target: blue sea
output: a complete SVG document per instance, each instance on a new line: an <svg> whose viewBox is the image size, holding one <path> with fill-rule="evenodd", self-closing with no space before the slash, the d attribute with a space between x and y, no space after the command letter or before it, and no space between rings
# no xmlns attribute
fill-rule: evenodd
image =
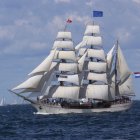
<svg viewBox="0 0 140 140"><path fill-rule="evenodd" d="M127 111L122 112L110 113L103 113L81 114L71 114L49 115L36 115L32 113L36 111L31 105L16 105L6 106L0 107L0 140L105 140L140 140L140 101L135 101L131 109Z"/></svg>

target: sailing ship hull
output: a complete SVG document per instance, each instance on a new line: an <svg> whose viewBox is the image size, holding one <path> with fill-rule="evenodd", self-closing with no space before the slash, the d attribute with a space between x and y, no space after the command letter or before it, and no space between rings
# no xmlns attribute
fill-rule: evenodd
<svg viewBox="0 0 140 140"><path fill-rule="evenodd" d="M41 115L45 114L43 115L47 114L45 115L50 114L60 114L75 113L93 113L93 112L97 113L102 112L116 112L128 110L131 107L132 103L133 102L128 102L126 103L116 104L109 106L111 107L105 108L101 108L85 109L81 109L65 108L61 108L63 107L56 105L58 106L53 105L37 104L32 104L34 108L35 107L37 111L35 114L43 114Z"/></svg>

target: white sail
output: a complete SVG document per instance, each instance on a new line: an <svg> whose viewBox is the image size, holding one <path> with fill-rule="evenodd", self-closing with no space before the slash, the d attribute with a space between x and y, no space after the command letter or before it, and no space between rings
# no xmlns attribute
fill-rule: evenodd
<svg viewBox="0 0 140 140"><path fill-rule="evenodd" d="M79 71L82 71L83 69L84 64L87 53L87 51L78 61L78 65Z"/></svg>
<svg viewBox="0 0 140 140"><path fill-rule="evenodd" d="M87 87L86 96L86 98L90 98L102 100L109 100L108 91L108 85L90 85L90 83Z"/></svg>
<svg viewBox="0 0 140 140"><path fill-rule="evenodd" d="M44 74L42 79L41 80L39 85L41 86L37 88L40 89L38 91L40 92L35 92L33 91L29 96L29 97L33 97L38 94L38 96L41 95L47 95L48 94L49 86L50 86L52 81L54 77L54 73L55 75L54 71L56 70L58 64L54 65L54 67Z"/></svg>
<svg viewBox="0 0 140 140"><path fill-rule="evenodd" d="M26 89L36 89L38 86L43 75L34 75L36 76L31 77L19 85L13 88L12 90Z"/></svg>
<svg viewBox="0 0 140 140"><path fill-rule="evenodd" d="M116 95L115 88L115 75L116 74L112 75L113 76L108 79L109 81L109 96L110 100L114 100Z"/></svg>
<svg viewBox="0 0 140 140"><path fill-rule="evenodd" d="M100 30L99 25L87 25L84 35L85 33L85 35L90 34L100 34Z"/></svg>
<svg viewBox="0 0 140 140"><path fill-rule="evenodd" d="M81 48L84 41L80 42L75 48L75 50L79 50Z"/></svg>
<svg viewBox="0 0 140 140"><path fill-rule="evenodd" d="M118 49L118 68L120 76L121 83L123 83L126 79L127 78L131 75L131 73L129 69L123 54L119 46Z"/></svg>
<svg viewBox="0 0 140 140"><path fill-rule="evenodd" d="M92 70L96 72L106 72L106 63L104 62L93 62L89 61L88 66L88 70Z"/></svg>
<svg viewBox="0 0 140 140"><path fill-rule="evenodd" d="M57 59L60 59L71 60L75 62L76 62L77 58L76 59L76 55L74 51L59 51L57 55Z"/></svg>
<svg viewBox="0 0 140 140"><path fill-rule="evenodd" d="M66 32L62 31L60 33L59 31L56 38L59 39L72 39L71 32L68 32L64 31Z"/></svg>
<svg viewBox="0 0 140 140"><path fill-rule="evenodd" d="M2 98L0 102L0 106L4 106L5 104L5 98Z"/></svg>
<svg viewBox="0 0 140 140"><path fill-rule="evenodd" d="M105 54L103 49L98 50L96 49L89 49L87 50L88 54L88 57L94 57L99 58L105 61L106 59L105 58Z"/></svg>
<svg viewBox="0 0 140 140"><path fill-rule="evenodd" d="M108 70L110 71L112 66L113 60L113 55L114 57L113 51L114 53L115 44L112 49L108 52L107 57L107 62Z"/></svg>
<svg viewBox="0 0 140 140"><path fill-rule="evenodd" d="M53 69L54 68L58 69L57 68L56 66L58 66L58 62L52 62L50 67L49 71Z"/></svg>
<svg viewBox="0 0 140 140"><path fill-rule="evenodd" d="M87 49L88 48L80 48L78 54L78 56L83 56L85 53Z"/></svg>
<svg viewBox="0 0 140 140"><path fill-rule="evenodd" d="M82 44L82 46L89 46L93 45L94 47L94 45L97 46L101 46L102 44L102 39L99 35L98 37L92 36L84 36L83 39L84 40Z"/></svg>
<svg viewBox="0 0 140 140"><path fill-rule="evenodd" d="M57 50L55 50L53 51L52 51L48 57L38 66L30 73L27 75L34 75L34 74L47 72L50 68L52 63L53 57L54 59L55 52Z"/></svg>
<svg viewBox="0 0 140 140"><path fill-rule="evenodd" d="M75 100L79 98L79 91L80 87L76 86L67 86L69 87L63 86L55 86L54 88L54 86L50 89L49 93L48 98L54 97L52 98L65 98L74 99Z"/></svg>
<svg viewBox="0 0 140 140"><path fill-rule="evenodd" d="M60 63L58 67L59 72L60 71L71 72L77 73L77 69L78 71L77 67L78 69L77 63Z"/></svg>
<svg viewBox="0 0 140 140"><path fill-rule="evenodd" d="M119 85L119 91L120 95L135 95L134 92L132 83L132 79L131 76L121 85Z"/></svg>
<svg viewBox="0 0 140 140"><path fill-rule="evenodd" d="M58 81L64 81L69 82L74 84L79 85L79 78L78 74L74 74L76 75L60 75L58 79Z"/></svg>
<svg viewBox="0 0 140 140"><path fill-rule="evenodd" d="M73 42L69 40L65 40L67 41L55 41L53 47L53 49L57 49L55 48L59 49L59 48L63 49L67 49L74 50Z"/></svg>
<svg viewBox="0 0 140 140"><path fill-rule="evenodd" d="M107 77L106 73L99 74L97 73L93 73L89 72L87 75L87 80L99 81L103 82L107 84L108 80L107 82Z"/></svg>

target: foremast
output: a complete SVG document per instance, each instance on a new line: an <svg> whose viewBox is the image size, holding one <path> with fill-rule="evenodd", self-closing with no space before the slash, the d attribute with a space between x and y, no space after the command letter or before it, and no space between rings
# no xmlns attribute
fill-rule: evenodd
<svg viewBox="0 0 140 140"><path fill-rule="evenodd" d="M54 49L56 49L56 51L55 55L53 59L53 62L56 62L58 65L54 73L54 79L56 79L52 82L55 84L52 84L50 89L49 92L45 92L46 97L49 98L64 98L76 100L79 96L79 88L80 90L79 83L78 66L76 54L71 35L71 32L68 32L65 30L66 31L58 32L57 37L54 43L53 48ZM54 51L53 49L52 51Z"/></svg>
<svg viewBox="0 0 140 140"><path fill-rule="evenodd" d="M78 67L77 58L75 52L75 50L72 39L71 32L66 31L66 29L63 31L58 32L56 39L54 42L53 47L48 57L40 64L30 73L29 74L29 78L25 81L11 90L14 94L26 93L26 92L30 93L29 97L34 96L44 96L48 98L61 98L78 99L79 95L79 84ZM25 99L24 96L19 96Z"/></svg>

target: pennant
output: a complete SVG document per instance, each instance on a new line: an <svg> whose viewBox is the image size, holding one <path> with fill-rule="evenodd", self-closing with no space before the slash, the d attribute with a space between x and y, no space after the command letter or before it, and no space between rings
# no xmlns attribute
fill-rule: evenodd
<svg viewBox="0 0 140 140"><path fill-rule="evenodd" d="M93 17L103 17L103 11L93 11Z"/></svg>

